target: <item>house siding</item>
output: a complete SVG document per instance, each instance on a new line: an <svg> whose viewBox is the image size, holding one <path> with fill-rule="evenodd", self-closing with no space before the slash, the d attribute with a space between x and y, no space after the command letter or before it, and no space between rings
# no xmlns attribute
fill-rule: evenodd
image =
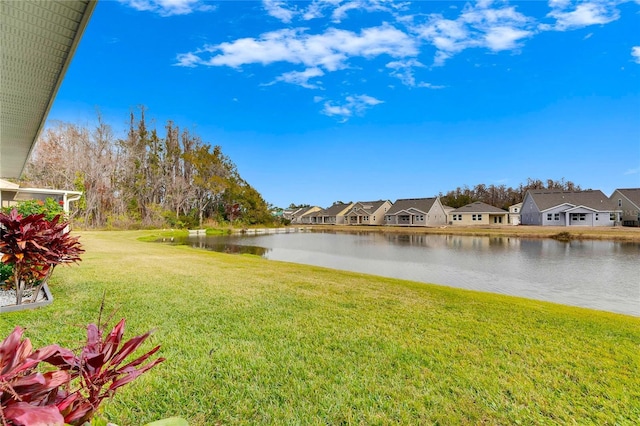
<svg viewBox="0 0 640 426"><path fill-rule="evenodd" d="M530 194L527 192L523 201L520 214L521 224L526 225L542 225L542 215Z"/></svg>
<svg viewBox="0 0 640 426"><path fill-rule="evenodd" d="M614 202L616 207L621 210L621 222L623 226L632 226L636 227L640 226L640 206L635 204L626 196L618 190L617 190L612 194L611 198Z"/></svg>

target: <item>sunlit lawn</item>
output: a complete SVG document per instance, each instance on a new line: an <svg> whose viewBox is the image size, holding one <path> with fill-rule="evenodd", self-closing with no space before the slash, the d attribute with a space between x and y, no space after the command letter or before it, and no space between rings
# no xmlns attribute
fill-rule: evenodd
<svg viewBox="0 0 640 426"><path fill-rule="evenodd" d="M162 344L161 355L169 359L117 395L106 407L105 416L122 426L178 415L188 419L191 425L234 424L640 424L640 318L561 306L540 302L265 260L250 256L228 255L136 241L144 232L84 232L81 238L87 251L80 266L57 269L51 287L55 300L52 306L35 311L0 315L0 328L3 338L17 324L27 327L27 335L38 346L56 342L76 348L83 337L82 324L96 320L102 294L106 291L108 312L117 309L116 318L127 317L128 337L155 328L153 342Z"/></svg>

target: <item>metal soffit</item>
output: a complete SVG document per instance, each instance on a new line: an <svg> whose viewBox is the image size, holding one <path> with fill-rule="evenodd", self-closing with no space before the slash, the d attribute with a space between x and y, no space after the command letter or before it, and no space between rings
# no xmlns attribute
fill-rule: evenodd
<svg viewBox="0 0 640 426"><path fill-rule="evenodd" d="M16 1L0 0L0 177L16 178L20 176L37 139L85 28L96 4L95 0L50 0L40 1L30 0Z"/></svg>

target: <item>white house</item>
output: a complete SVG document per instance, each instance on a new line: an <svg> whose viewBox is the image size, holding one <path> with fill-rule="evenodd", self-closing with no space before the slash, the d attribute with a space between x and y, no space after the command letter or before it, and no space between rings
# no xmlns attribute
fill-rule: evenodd
<svg viewBox="0 0 640 426"><path fill-rule="evenodd" d="M526 225L557 226L614 226L620 219L621 209L616 208L613 202L599 190L575 191L543 190L529 190L526 194L522 204L521 213L521 224Z"/></svg>

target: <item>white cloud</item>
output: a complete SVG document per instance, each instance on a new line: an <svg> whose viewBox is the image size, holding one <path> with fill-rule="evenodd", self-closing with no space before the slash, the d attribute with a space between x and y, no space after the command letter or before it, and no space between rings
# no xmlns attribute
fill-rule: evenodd
<svg viewBox="0 0 640 426"><path fill-rule="evenodd" d="M634 62L640 64L640 46L633 46L631 50L631 54L634 59Z"/></svg>
<svg viewBox="0 0 640 426"><path fill-rule="evenodd" d="M268 14L280 20L285 23L290 23L297 12L296 10L292 10L285 7L286 3L284 1L276 0L263 0L263 5Z"/></svg>
<svg viewBox="0 0 640 426"><path fill-rule="evenodd" d="M628 169L625 173L624 171L624 175L627 175L640 174L640 168L636 168L632 169Z"/></svg>
<svg viewBox="0 0 640 426"><path fill-rule="evenodd" d="M495 52L500 51L518 49L521 45L521 41L534 35L532 19L520 13L512 6L505 6L491 9L492 1L480 1L474 5L465 5L457 19L446 19L440 14L430 14L426 23L414 26L410 28L421 38L429 42L437 49L434 59L434 65L443 65L445 61L461 51L470 48L485 48Z"/></svg>
<svg viewBox="0 0 640 426"><path fill-rule="evenodd" d="M410 87L416 87L438 89L443 87L424 82L416 82L413 69L415 67L421 68L426 66L414 59L393 61L386 64L386 68L391 69L390 75L399 79L400 79L403 84Z"/></svg>
<svg viewBox="0 0 640 426"><path fill-rule="evenodd" d="M325 102L322 113L328 116L336 116L341 118L340 122L344 122L354 115L362 115L364 111L376 105L383 103L384 102L368 95L354 95L345 97L345 101L340 104L335 104L329 101Z"/></svg>
<svg viewBox="0 0 640 426"><path fill-rule="evenodd" d="M177 62L174 66L192 67L196 67L201 62L199 57L194 54L190 53L186 53L184 54L178 54L177 57Z"/></svg>
<svg viewBox="0 0 640 426"><path fill-rule="evenodd" d="M263 6L269 15L274 17L285 23L290 23L296 18L300 18L303 20L310 20L330 15L333 22L340 22L345 19L350 11L355 10L362 10L368 12L381 11L390 12L394 10L401 10L406 7L406 3L395 3L384 0L315 0L308 2L297 2L295 6L290 5L294 2L289 2L282 0L262 0Z"/></svg>
<svg viewBox="0 0 640 426"><path fill-rule="evenodd" d="M556 19L555 25L541 25L539 29L546 30L552 30L563 31L580 28L592 25L605 24L619 19L619 12L616 7L616 2L610 1L589 1L578 4L574 7L570 2L560 1L551 1L549 4L552 9L547 16Z"/></svg>
<svg viewBox="0 0 640 426"><path fill-rule="evenodd" d="M294 64L302 64L310 68L322 68L327 71L333 71L347 67L347 60L352 57L361 57L370 58L384 54L394 57L416 56L418 52L417 42L401 31L387 24L381 26L363 29L359 34L349 31L330 28L321 34L310 35L305 33L305 29L284 29L262 34L259 38L245 38L212 46L207 46L197 51L179 55L178 58L187 58L187 64L192 65L199 63L205 65L238 67L249 64L261 64L266 65L278 62L286 62Z"/></svg>
<svg viewBox="0 0 640 426"><path fill-rule="evenodd" d="M532 33L529 31L521 30L506 26L501 26L497 27L493 27L489 29L484 37L486 47L493 51L511 50L517 48L519 40L527 37Z"/></svg>
<svg viewBox="0 0 640 426"><path fill-rule="evenodd" d="M201 12L212 11L216 9L215 6L206 4L204 1L200 0L117 0L121 3L139 11L147 11L156 13L164 17L175 15L183 15L190 14L194 12Z"/></svg>
<svg viewBox="0 0 640 426"><path fill-rule="evenodd" d="M309 83L309 79L323 76L325 74L321 69L313 67L315 68L309 68L302 72L296 71L285 73L280 76L276 78L276 81L284 82L301 86L305 88L314 89L319 88L318 84Z"/></svg>

